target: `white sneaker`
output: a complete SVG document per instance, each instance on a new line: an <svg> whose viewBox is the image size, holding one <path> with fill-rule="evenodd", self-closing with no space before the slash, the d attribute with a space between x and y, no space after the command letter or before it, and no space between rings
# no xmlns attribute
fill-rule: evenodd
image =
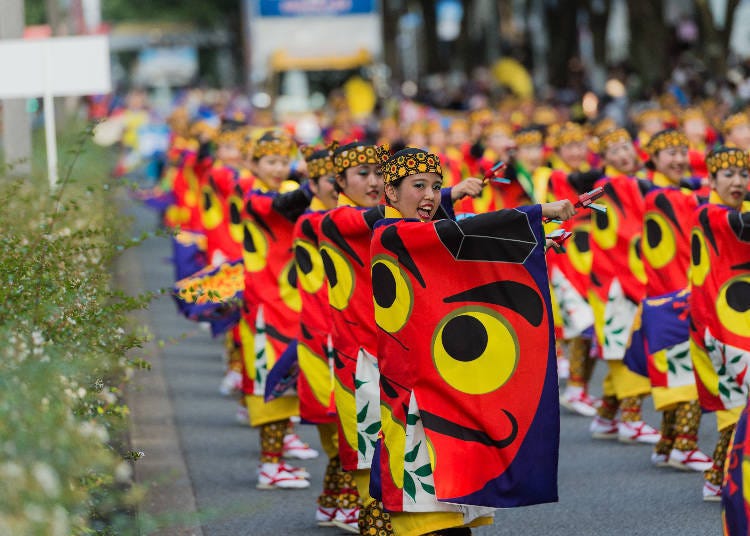
<svg viewBox="0 0 750 536"><path fill-rule="evenodd" d="M570 363L568 359L564 357L559 357L557 361L558 373L558 379L563 380L568 379L570 374Z"/></svg>
<svg viewBox="0 0 750 536"><path fill-rule="evenodd" d="M560 404L567 409L582 416L591 417L595 416L597 412L594 401L588 396L582 388L578 387L568 387L560 397Z"/></svg>
<svg viewBox="0 0 750 536"><path fill-rule="evenodd" d="M655 444L661 439L660 432L655 429L643 421L636 421L634 422L620 422L618 425L618 440L623 443L632 444Z"/></svg>
<svg viewBox="0 0 750 536"><path fill-rule="evenodd" d="M280 489L302 489L307 488L311 485L308 480L299 477L282 468L281 464L277 463L263 463L259 473L256 488L261 490Z"/></svg>
<svg viewBox="0 0 750 536"><path fill-rule="evenodd" d="M296 434L288 434L284 437L283 444L283 456L286 458L291 458L302 459L304 460L318 458L319 453L301 440Z"/></svg>
<svg viewBox="0 0 750 536"><path fill-rule="evenodd" d="M247 407L242 405L239 405L236 412L235 417L236 421L240 424L249 425L249 415Z"/></svg>
<svg viewBox="0 0 750 536"><path fill-rule="evenodd" d="M343 509L339 508L336 512L334 520L332 522L333 525L344 530L352 533L359 534L358 518L359 516L359 508Z"/></svg>
<svg viewBox="0 0 750 536"><path fill-rule="evenodd" d="M220 394L227 396L242 390L242 374L236 371L230 369L221 381L219 389Z"/></svg>
<svg viewBox="0 0 750 536"><path fill-rule="evenodd" d="M704 481L704 485L702 491L702 496L704 501L711 502L721 502L721 487L713 484L707 481Z"/></svg>
<svg viewBox="0 0 750 536"><path fill-rule="evenodd" d="M689 451L683 451L673 448L669 456L668 465L682 470L702 472L706 471L713 466L713 459L697 449Z"/></svg>
<svg viewBox="0 0 750 536"><path fill-rule="evenodd" d="M665 467L669 465L668 462L669 456L665 454L660 454L652 451L651 458L651 462L654 466L659 467Z"/></svg>
<svg viewBox="0 0 750 536"><path fill-rule="evenodd" d="M606 419L596 415L589 426L589 430L591 433L593 439L616 439L618 436L618 422L613 419Z"/></svg>
<svg viewBox="0 0 750 536"><path fill-rule="evenodd" d="M291 473L300 478L309 479L311 475L305 468L301 467L297 467L289 465L282 461L281 460L280 465L281 469L285 470Z"/></svg>
<svg viewBox="0 0 750 536"><path fill-rule="evenodd" d="M334 526L333 522L335 518L338 507L324 507L318 506L315 516L315 520L318 526L324 527L329 526Z"/></svg>

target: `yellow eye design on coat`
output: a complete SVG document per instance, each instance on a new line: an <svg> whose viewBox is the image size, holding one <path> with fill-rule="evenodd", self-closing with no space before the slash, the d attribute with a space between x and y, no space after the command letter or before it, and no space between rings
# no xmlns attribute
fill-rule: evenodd
<svg viewBox="0 0 750 536"><path fill-rule="evenodd" d="M410 317L414 300L413 290L409 278L393 258L386 255L378 255L373 259L371 271L372 275L375 316L375 320L379 327L389 333L395 333L402 329Z"/></svg>
<svg viewBox="0 0 750 536"><path fill-rule="evenodd" d="M325 273L321 255L317 248L311 243L305 240L297 239L294 244L294 251L298 281L302 289L309 294L313 294L319 291L323 284L325 277Z"/></svg>
<svg viewBox="0 0 750 536"><path fill-rule="evenodd" d="M705 280L710 271L710 263L707 246L704 238L698 229L693 229L691 233L691 253L690 276L693 286L702 286Z"/></svg>
<svg viewBox="0 0 750 536"><path fill-rule="evenodd" d="M742 337L746 337L750 336L750 274L744 274L733 278L726 282L720 289L716 302L716 308L717 316L724 327L734 334Z"/></svg>
<svg viewBox="0 0 750 536"><path fill-rule="evenodd" d="M208 230L212 230L219 226L223 219L223 211L215 192L209 185L204 185L202 188L202 196L203 200L201 214L201 218L204 228Z"/></svg>
<svg viewBox="0 0 750 536"><path fill-rule="evenodd" d="M323 243L320 247L320 252L328 284L329 298L330 305L339 310L344 310L348 305L352 295L355 285L353 268L346 257L333 246L327 243Z"/></svg>
<svg viewBox="0 0 750 536"><path fill-rule="evenodd" d="M262 271L265 267L267 262L268 246L267 240L263 232L255 222L245 219L243 229L243 256L244 264L248 272L252 273Z"/></svg>
<svg viewBox="0 0 750 536"><path fill-rule="evenodd" d="M642 257L642 236L635 236L630 242L628 250L628 265L631 272L640 283L644 284L648 281L646 275Z"/></svg>
<svg viewBox="0 0 750 536"><path fill-rule="evenodd" d="M281 272L278 279L279 290L279 294L283 301L293 312L301 312L301 300L297 284L297 273L296 264L294 259L290 259L288 263L284 267Z"/></svg>
<svg viewBox="0 0 750 536"><path fill-rule="evenodd" d="M567 242L567 254L570 261L576 271L582 274L590 274L591 270L593 256L592 255L589 242L591 228L589 224L585 224L575 228L573 237Z"/></svg>
<svg viewBox="0 0 750 536"><path fill-rule="evenodd" d="M644 259L652 268L659 269L665 266L674 258L676 251L676 239L673 230L665 218L660 213L654 212L648 212L645 217L645 223L644 234L642 242L642 248Z"/></svg>
<svg viewBox="0 0 750 536"><path fill-rule="evenodd" d="M243 242L244 233L242 221L243 201L238 195L230 195L227 200L229 211L229 233L233 241L239 244Z"/></svg>
<svg viewBox="0 0 750 536"><path fill-rule="evenodd" d="M480 306L468 306L454 310L439 323L432 338L432 352L436 368L441 376L449 385L462 392L475 395L485 394L497 390L511 378L516 369L520 353L518 337L510 322L495 310Z"/></svg>
<svg viewBox="0 0 750 536"><path fill-rule="evenodd" d="M617 240L618 216L612 204L604 200L599 200L598 203L606 207L607 211L603 213L598 211L592 214L593 224L591 232L591 239L603 250L608 250L616 246Z"/></svg>

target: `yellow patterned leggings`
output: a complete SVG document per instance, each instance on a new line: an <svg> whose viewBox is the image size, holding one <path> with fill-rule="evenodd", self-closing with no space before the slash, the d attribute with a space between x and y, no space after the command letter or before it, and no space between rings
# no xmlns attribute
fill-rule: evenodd
<svg viewBox="0 0 750 536"><path fill-rule="evenodd" d="M737 425L732 425L722 429L719 433L719 438L713 454L713 458L714 462L713 467L704 473L705 480L717 486L721 486L723 481L727 456L732 436Z"/></svg>
<svg viewBox="0 0 750 536"><path fill-rule="evenodd" d="M673 448L683 451L689 451L697 448L697 435L701 417L701 410L698 401L679 402L674 409L662 411L661 438L655 447L655 453L668 455Z"/></svg>
<svg viewBox="0 0 750 536"><path fill-rule="evenodd" d="M283 439L289 424L288 418L283 420L259 425L260 442L261 446L261 463L279 463L281 457L283 452Z"/></svg>
<svg viewBox="0 0 750 536"><path fill-rule="evenodd" d="M568 357L570 365L570 373L567 386L586 387L590 380L597 360L590 356L592 340L582 337L575 337L566 341L568 349Z"/></svg>

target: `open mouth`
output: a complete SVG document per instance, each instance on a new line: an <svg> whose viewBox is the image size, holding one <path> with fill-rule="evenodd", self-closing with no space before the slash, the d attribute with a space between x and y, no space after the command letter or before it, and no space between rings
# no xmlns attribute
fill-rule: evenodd
<svg viewBox="0 0 750 536"><path fill-rule="evenodd" d="M433 208L432 206L428 206L424 207L421 207L417 208L417 214L420 220L430 220L432 216L432 212Z"/></svg>

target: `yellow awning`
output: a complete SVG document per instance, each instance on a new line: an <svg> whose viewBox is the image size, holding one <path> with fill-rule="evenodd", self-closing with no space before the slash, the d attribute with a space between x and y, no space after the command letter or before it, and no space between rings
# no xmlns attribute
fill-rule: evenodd
<svg viewBox="0 0 750 536"><path fill-rule="evenodd" d="M305 71L328 70L343 70L356 68L371 62L372 58L371 54L365 49L361 49L353 55L338 56L296 57L290 56L285 50L277 50L272 56L270 62L270 67L272 71L300 70Z"/></svg>

